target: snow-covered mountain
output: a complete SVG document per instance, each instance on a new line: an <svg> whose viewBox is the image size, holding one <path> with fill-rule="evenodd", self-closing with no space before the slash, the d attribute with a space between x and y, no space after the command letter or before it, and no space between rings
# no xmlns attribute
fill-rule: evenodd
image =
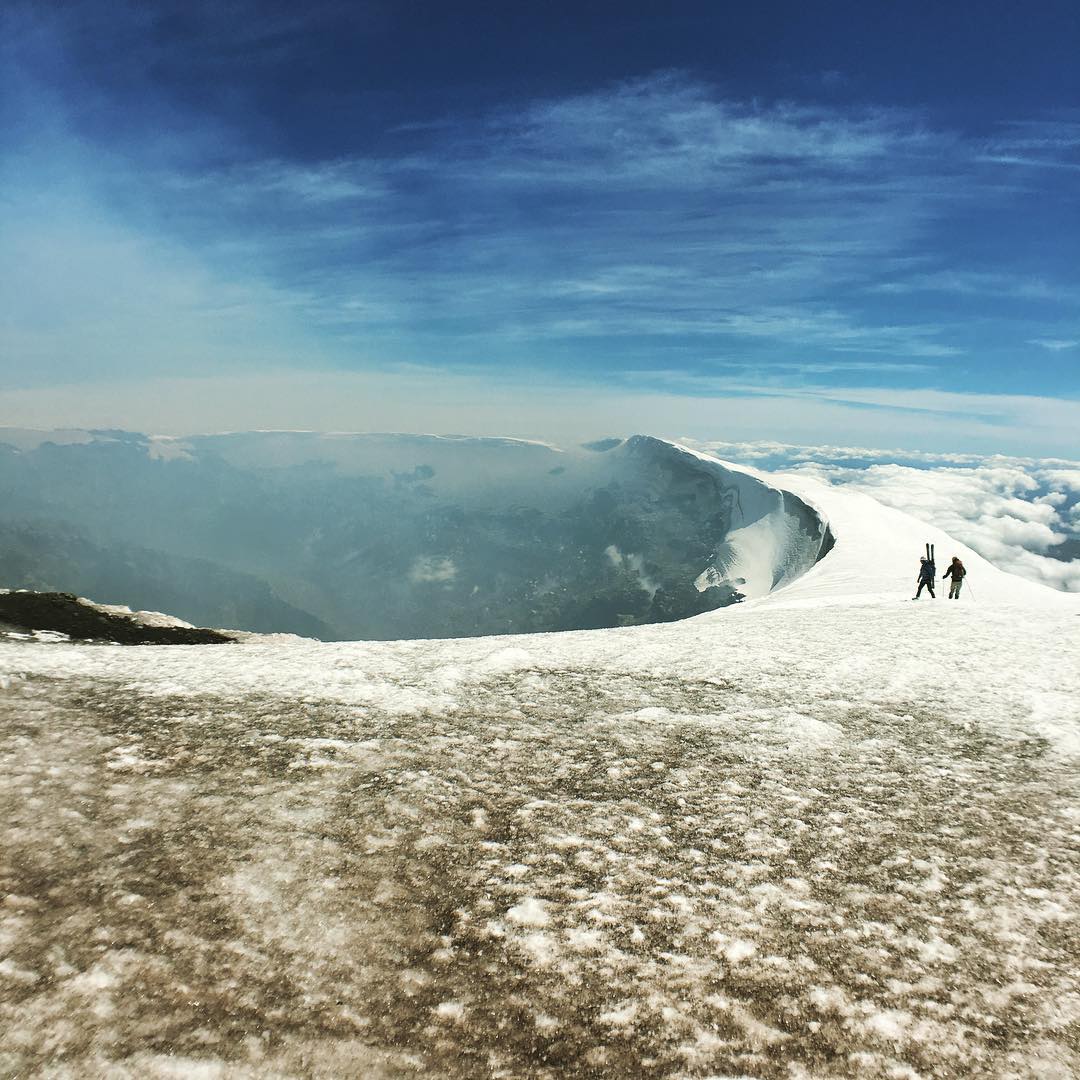
<svg viewBox="0 0 1080 1080"><path fill-rule="evenodd" d="M1080 951L1080 598L1007 576L923 523L859 495L796 478L768 477L768 488L811 509L836 539L831 552L777 589L683 621L588 631L447 640L333 643L255 639L231 646L92 647L14 640L0 642L0 882L0 1057L12 1073L83 1076L660 1077L1064 1078L1079 1075ZM935 542L940 569L956 553L970 570L961 600L909 600L925 542ZM728 532L732 560L751 581L751 546Z"/></svg>
<svg viewBox="0 0 1080 1080"><path fill-rule="evenodd" d="M0 585L77 592L97 599L172 612L194 623L331 638L407 638L571 629L670 621L762 594L804 572L832 542L826 528L801 500L751 477L653 438L614 439L569 450L514 440L398 435L333 435L299 432L254 432L170 440L121 432L0 433Z"/></svg>

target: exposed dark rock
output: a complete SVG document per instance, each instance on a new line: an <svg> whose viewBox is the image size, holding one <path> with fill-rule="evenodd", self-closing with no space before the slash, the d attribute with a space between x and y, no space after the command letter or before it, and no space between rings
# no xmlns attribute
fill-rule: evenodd
<svg viewBox="0 0 1080 1080"><path fill-rule="evenodd" d="M145 625L130 617L105 611L95 606L82 602L72 593L15 592L0 593L0 623L19 630L61 632L76 640L106 641L124 644L212 644L233 642L236 638L215 630L191 627Z"/></svg>

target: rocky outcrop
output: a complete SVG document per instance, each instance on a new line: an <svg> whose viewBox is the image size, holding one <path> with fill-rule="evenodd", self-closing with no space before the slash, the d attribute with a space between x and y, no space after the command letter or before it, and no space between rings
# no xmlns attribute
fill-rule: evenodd
<svg viewBox="0 0 1080 1080"><path fill-rule="evenodd" d="M46 631L64 634L75 640L102 641L133 645L152 644L216 644L234 642L235 638L220 631L179 625L148 625L131 616L117 614L104 610L69 593L13 591L0 594L0 625L22 632Z"/></svg>

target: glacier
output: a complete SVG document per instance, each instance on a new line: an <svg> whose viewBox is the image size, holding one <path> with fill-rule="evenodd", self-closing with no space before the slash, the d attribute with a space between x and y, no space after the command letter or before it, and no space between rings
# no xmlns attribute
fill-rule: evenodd
<svg viewBox="0 0 1080 1080"><path fill-rule="evenodd" d="M802 506L836 541L822 558L757 556L753 535L730 530L708 565L750 586L742 602L678 621L600 629L436 640L331 642L253 635L231 647L88 645L0 638L0 1064L11 1074L59 1077L891 1077L1070 1077L1080 1074L1080 800L1080 599L1003 573L930 525L860 495L797 476L758 474L678 447L674 451L759 484L763 519ZM969 567L963 599L909 602L919 554L927 541ZM768 551L784 550L784 530L762 526ZM769 565L798 568L771 588Z"/></svg>

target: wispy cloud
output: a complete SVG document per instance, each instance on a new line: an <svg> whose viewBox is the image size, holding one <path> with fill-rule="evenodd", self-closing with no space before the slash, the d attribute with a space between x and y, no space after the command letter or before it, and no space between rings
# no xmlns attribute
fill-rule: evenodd
<svg viewBox="0 0 1080 1080"><path fill-rule="evenodd" d="M814 180L806 168L855 173L887 157L904 162L941 153L952 140L920 128L904 113L879 109L841 111L782 103L769 106L720 99L708 86L671 72L566 99L539 102L522 111L493 116L484 125L471 149L476 160L497 162L506 177L577 183L591 179L632 186L697 187L704 182L742 184L748 176L759 176L775 186Z"/></svg>
<svg viewBox="0 0 1080 1080"><path fill-rule="evenodd" d="M1030 343L1052 352L1060 352L1077 348L1080 344L1080 339L1050 339L1038 338L1036 339L1031 339Z"/></svg>
<svg viewBox="0 0 1080 1080"><path fill-rule="evenodd" d="M377 141L345 138L335 155L264 153L217 117L203 129L174 102L160 112L163 123L110 133L108 145L71 119L72 102L11 68L5 76L37 110L35 125L12 124L0 216L7 258L0 260L0 309L6 349L0 372L11 385L140 374L162 377L209 371L371 369L418 361L449 372L509 367L564 379L617 380L666 367L707 385L710 378L818 393L861 378L875 389L955 386L959 365L997 373L998 390L1016 379L1003 349L1044 344L1072 331L1058 309L1074 294L1072 277L964 263L940 234L967 228L956 217L1007 211L1013 187L978 161L988 153L1036 153L1068 160L1075 134L1070 127L1009 127L995 140L972 140L906 110L738 100L685 73L667 72L496 109L462 110L387 129ZM975 318L956 316L952 302L1004 295L1017 305L1007 337L988 302ZM259 57L289 46L293 15L286 13L256 34ZM160 44L163 27L132 5L143 31Z"/></svg>
<svg viewBox="0 0 1080 1080"><path fill-rule="evenodd" d="M352 160L305 163L295 163L277 159L243 163L213 172L170 174L162 177L163 184L177 191L223 198L235 205L262 204L268 211L267 200L272 200L281 209L303 210L313 205L332 205L339 209L348 204L384 198L390 193L377 163Z"/></svg>
<svg viewBox="0 0 1080 1080"><path fill-rule="evenodd" d="M731 101L681 73L665 73L564 99L544 100L484 117L459 117L424 133L424 145L394 158L335 161L320 171L277 165L270 172L277 195L297 194L299 243L289 251L302 264L312 203L335 204L347 220L317 230L320 270L313 269L323 318L363 332L415 334L421 349L450 336L456 347L519 361L523 342L603 341L615 356L631 342L686 340L684 354L700 350L701 340L747 346L759 364L781 363L814 348L897 361L946 360L970 352L970 342L949 323L929 321L912 307L883 314L859 294L1006 294L1030 303L1062 303L1071 292L1065 285L1024 275L955 269L909 271L914 254L924 263L940 256L930 245L935 224L986 187L975 171L978 148L899 110L827 108ZM358 322L357 313L374 308L388 317L382 326ZM264 173L238 190L264 201ZM235 177L212 176L210 182L227 182L236 199Z"/></svg>
<svg viewBox="0 0 1080 1080"><path fill-rule="evenodd" d="M6 238L0 253L0 327L3 331L0 367L9 386L31 385L121 374L140 376L149 371L203 371L286 363L310 343L297 316L298 295L252 275L233 275L168 238L128 227L93 204L57 192L31 215L25 206L0 206L0 229Z"/></svg>
<svg viewBox="0 0 1080 1080"><path fill-rule="evenodd" d="M1004 165L1075 171L1080 169L1080 122L1059 119L1015 121L1002 125L995 137L988 141L977 159L982 162Z"/></svg>
<svg viewBox="0 0 1080 1080"><path fill-rule="evenodd" d="M932 295L949 295L978 298L1007 297L1023 300L1059 304L1071 304L1074 298L1074 291L1064 283L1054 283L1031 275L1027 272L1014 272L963 270L913 271L905 270L894 280L878 281L866 287L868 291L888 295L903 295L917 293Z"/></svg>

